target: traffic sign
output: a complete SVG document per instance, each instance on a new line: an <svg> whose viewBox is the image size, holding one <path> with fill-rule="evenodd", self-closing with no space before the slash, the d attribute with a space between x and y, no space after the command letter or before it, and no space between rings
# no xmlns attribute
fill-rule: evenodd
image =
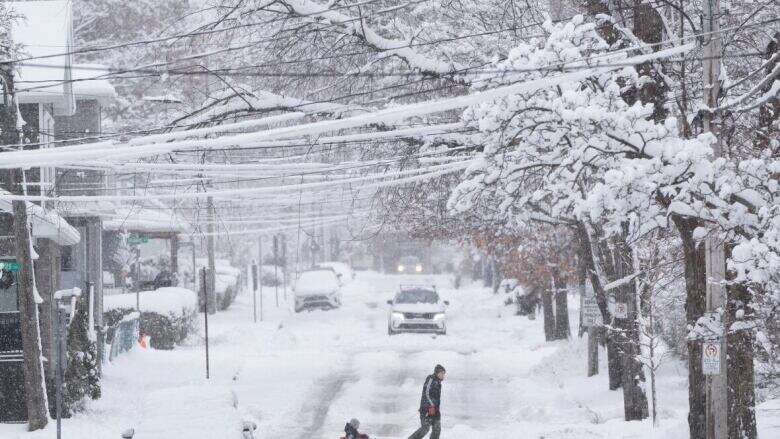
<svg viewBox="0 0 780 439"><path fill-rule="evenodd" d="M617 302L615 303L614 312L614 316L615 318L626 319L628 318L628 307L627 303Z"/></svg>
<svg viewBox="0 0 780 439"><path fill-rule="evenodd" d="M149 242L149 238L147 236L131 235L127 238L127 244L133 246L139 245L141 244L145 244Z"/></svg>
<svg viewBox="0 0 780 439"><path fill-rule="evenodd" d="M585 327L591 327L600 325L602 322L602 317L594 295L587 295L583 297L582 312L582 325Z"/></svg>
<svg viewBox="0 0 780 439"><path fill-rule="evenodd" d="M13 261L14 262L0 262L0 269L3 270L11 272L19 272L21 269L21 264L17 262Z"/></svg>
<svg viewBox="0 0 780 439"><path fill-rule="evenodd" d="M721 343L718 341L706 341L703 343L702 354L702 369L704 375L719 375L721 372Z"/></svg>

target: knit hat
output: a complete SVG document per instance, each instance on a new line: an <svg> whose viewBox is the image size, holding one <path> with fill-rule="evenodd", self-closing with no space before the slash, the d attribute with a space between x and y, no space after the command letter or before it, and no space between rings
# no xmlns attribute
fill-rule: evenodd
<svg viewBox="0 0 780 439"><path fill-rule="evenodd" d="M442 365L438 364L437 364L434 369L434 374L438 374L440 372L446 372L445 368Z"/></svg>
<svg viewBox="0 0 780 439"><path fill-rule="evenodd" d="M358 419L354 418L349 421L349 423L350 425L357 430L360 426L360 423Z"/></svg>

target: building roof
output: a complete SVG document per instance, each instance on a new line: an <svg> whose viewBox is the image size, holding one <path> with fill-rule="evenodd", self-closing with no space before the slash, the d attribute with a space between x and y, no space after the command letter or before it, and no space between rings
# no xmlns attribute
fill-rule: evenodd
<svg viewBox="0 0 780 439"><path fill-rule="evenodd" d="M63 246L73 245L79 242L81 238L80 233L55 211L49 210L27 201L27 207L28 223L32 225L32 236L36 238L43 238L50 239ZM13 214L12 201L0 199L0 211ZM9 195L8 191L0 188L0 194Z"/></svg>
<svg viewBox="0 0 780 439"><path fill-rule="evenodd" d="M117 230L140 233L185 233L190 229L173 210L164 210L152 209L144 207L121 207L116 209L116 214L111 218L103 221L104 230Z"/></svg>
<svg viewBox="0 0 780 439"><path fill-rule="evenodd" d="M116 90L107 79L110 74L108 67L98 64L74 64L72 68L73 90L76 100L97 100L102 104L106 104L116 97Z"/></svg>
<svg viewBox="0 0 780 439"><path fill-rule="evenodd" d="M71 71L72 33L72 17L70 1L57 0L53 1L19 2L5 2L8 7L24 17L12 25L11 36L14 43L21 44L24 58L33 58L18 64L15 77L18 103L54 104L55 115L72 115L75 110L75 100L73 95Z"/></svg>

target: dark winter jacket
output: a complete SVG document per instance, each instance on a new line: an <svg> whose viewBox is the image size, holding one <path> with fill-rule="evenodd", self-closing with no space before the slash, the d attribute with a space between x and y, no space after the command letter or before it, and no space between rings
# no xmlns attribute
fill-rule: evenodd
<svg viewBox="0 0 780 439"><path fill-rule="evenodd" d="M354 428L351 424L347 423L344 430L346 434L346 436L342 439L370 439L367 435L359 433L358 430Z"/></svg>
<svg viewBox="0 0 780 439"><path fill-rule="evenodd" d="M424 384L422 392L420 408L420 413L426 415L429 407L436 407L436 414L434 417L439 418L440 416L441 381L434 375L428 375Z"/></svg>

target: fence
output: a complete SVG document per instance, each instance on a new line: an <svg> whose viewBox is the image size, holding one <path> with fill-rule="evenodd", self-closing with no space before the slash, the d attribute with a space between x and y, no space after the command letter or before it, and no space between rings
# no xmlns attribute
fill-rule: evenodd
<svg viewBox="0 0 780 439"><path fill-rule="evenodd" d="M110 340L110 347L109 360L112 361L119 355L132 349L137 344L140 333L140 314L137 312L132 312L122 318L119 322L115 324L108 330L107 339Z"/></svg>

